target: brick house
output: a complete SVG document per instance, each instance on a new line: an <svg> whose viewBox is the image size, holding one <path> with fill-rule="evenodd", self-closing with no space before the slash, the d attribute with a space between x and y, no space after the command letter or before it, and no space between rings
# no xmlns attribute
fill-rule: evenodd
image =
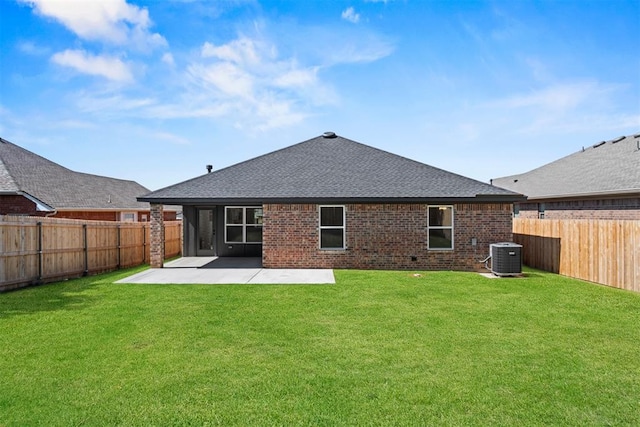
<svg viewBox="0 0 640 427"><path fill-rule="evenodd" d="M474 270L481 267L480 261L487 256L490 243L512 240L512 202L524 200L521 195L417 162L327 132L321 136L288 147L142 196L138 200L152 203L152 249L161 250L161 227L154 227L155 218L161 218L162 205L182 205L184 223L183 256L260 256L265 268L439 269ZM152 266L161 267L162 254L152 255Z"/></svg>
<svg viewBox="0 0 640 427"><path fill-rule="evenodd" d="M526 195L529 199L524 203L515 203L513 215L525 218L570 219L595 219L640 220L640 134L603 141L565 157L522 174L492 179L494 185Z"/></svg>
<svg viewBox="0 0 640 427"><path fill-rule="evenodd" d="M47 216L91 220L122 221L148 221L150 217L150 207L148 203L136 201L136 197L150 191L136 182L77 172L68 169L5 140L0 137L0 215L16 215ZM164 220L176 220L177 208L170 207L164 213Z"/></svg>

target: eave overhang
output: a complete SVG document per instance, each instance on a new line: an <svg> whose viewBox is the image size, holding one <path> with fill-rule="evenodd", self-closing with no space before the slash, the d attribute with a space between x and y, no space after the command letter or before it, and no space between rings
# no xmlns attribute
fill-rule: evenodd
<svg viewBox="0 0 640 427"><path fill-rule="evenodd" d="M368 198L340 197L282 197L260 198L164 198L142 197L137 198L138 201L156 204L194 206L217 205L248 204L325 204L348 203L358 204L371 203L392 203L415 204L434 204L457 203L508 203L523 202L527 200L526 196L516 194L512 195L477 195L474 197L402 197L398 198L372 197Z"/></svg>
<svg viewBox="0 0 640 427"><path fill-rule="evenodd" d="M579 193L552 195L540 195L528 196L527 201L532 202L567 200L584 200L603 199L626 198L631 198L640 197L640 188L636 189L618 190Z"/></svg>

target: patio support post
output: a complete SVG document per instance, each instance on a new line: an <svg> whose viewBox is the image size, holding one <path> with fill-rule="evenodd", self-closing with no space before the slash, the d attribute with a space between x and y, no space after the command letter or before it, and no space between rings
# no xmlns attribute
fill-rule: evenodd
<svg viewBox="0 0 640 427"><path fill-rule="evenodd" d="M150 264L151 268L162 268L165 255L165 241L163 217L163 205L159 204L154 204L152 203L150 207Z"/></svg>

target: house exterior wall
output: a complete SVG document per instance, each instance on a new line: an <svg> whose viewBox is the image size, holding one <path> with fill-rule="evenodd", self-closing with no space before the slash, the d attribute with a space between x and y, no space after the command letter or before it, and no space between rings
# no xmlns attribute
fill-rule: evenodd
<svg viewBox="0 0 640 427"><path fill-rule="evenodd" d="M634 198L603 199L581 200L541 201L544 205L544 218L549 219L589 219L612 220L640 220L640 197ZM518 216L522 218L539 218L539 203L527 202L529 203L520 203Z"/></svg>
<svg viewBox="0 0 640 427"><path fill-rule="evenodd" d="M19 195L0 195L0 215L37 215L36 204L23 196Z"/></svg>
<svg viewBox="0 0 640 427"><path fill-rule="evenodd" d="M456 270L471 271L482 269L483 265L480 261L488 256L490 243L512 241L512 203L495 204L454 204L454 250L427 250L427 204L346 204L346 250L319 250L319 204L263 204L264 214L263 243L263 266L269 268L312 268ZM473 247L471 239L476 239L477 244Z"/></svg>

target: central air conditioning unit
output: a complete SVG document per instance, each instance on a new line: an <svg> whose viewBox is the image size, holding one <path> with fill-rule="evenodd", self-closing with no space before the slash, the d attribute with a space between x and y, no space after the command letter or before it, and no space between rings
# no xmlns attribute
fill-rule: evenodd
<svg viewBox="0 0 640 427"><path fill-rule="evenodd" d="M490 269L492 273L498 276L511 276L520 275L522 272L522 245L509 242L504 242L500 243L495 243L490 245L491 269Z"/></svg>

